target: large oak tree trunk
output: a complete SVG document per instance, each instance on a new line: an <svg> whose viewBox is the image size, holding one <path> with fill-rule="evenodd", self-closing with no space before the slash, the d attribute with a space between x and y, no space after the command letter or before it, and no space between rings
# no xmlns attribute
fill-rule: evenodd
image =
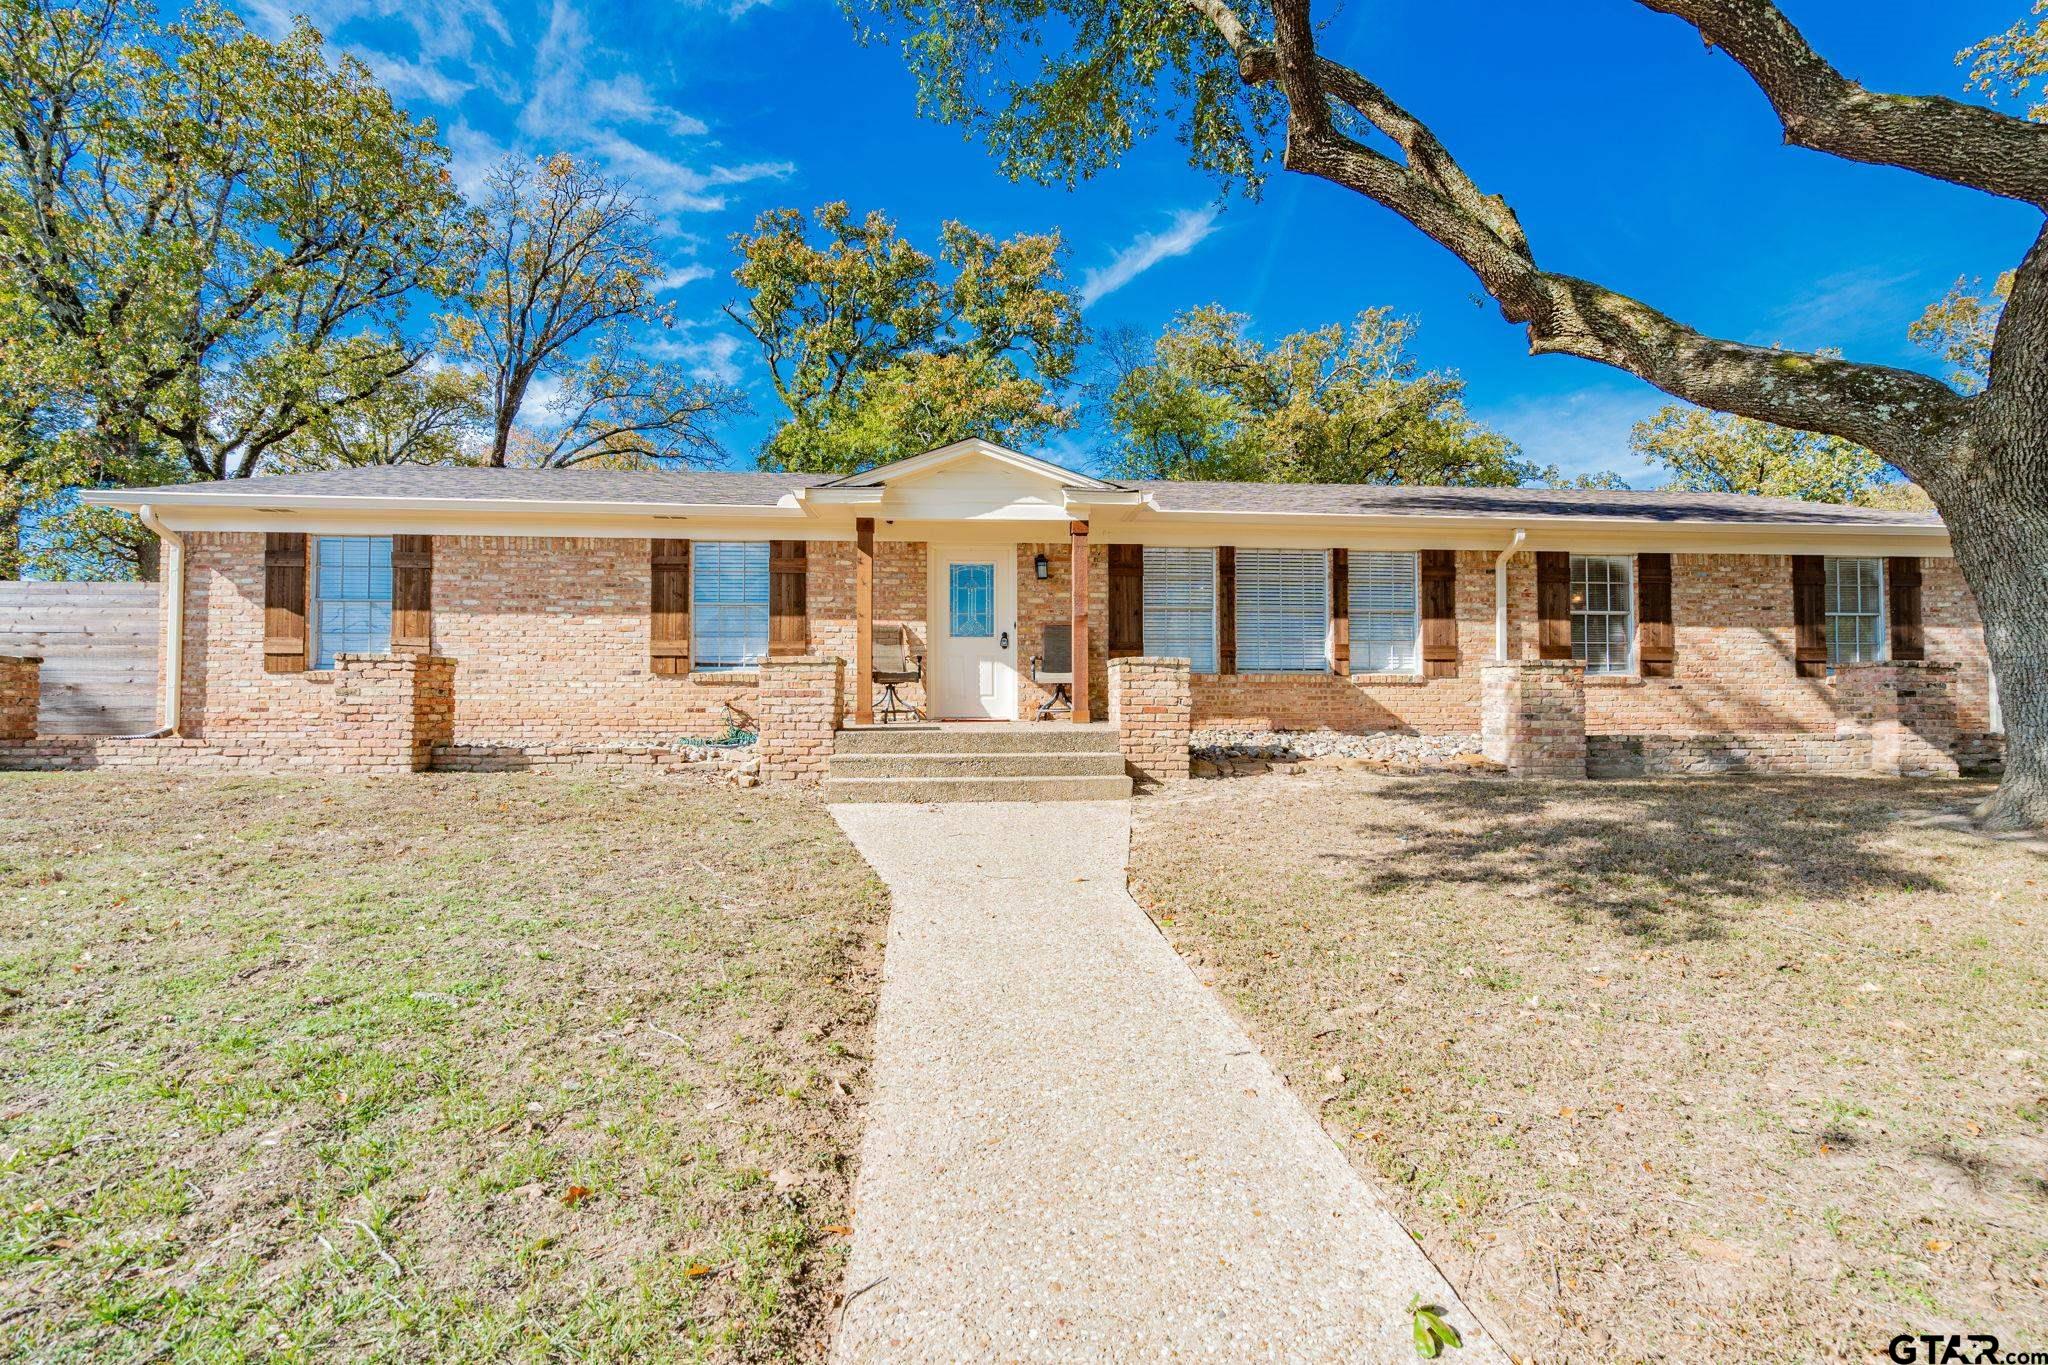
<svg viewBox="0 0 2048 1365"><path fill-rule="evenodd" d="M1985 405L1965 444L1945 466L1951 471L1931 492L1948 526L1957 562L1976 598L1984 624L1986 644L1997 679L2006 739L2005 772L1999 791L1979 812L1990 827L2009 829L2048 827L2048 406L2032 421L2012 402Z"/></svg>

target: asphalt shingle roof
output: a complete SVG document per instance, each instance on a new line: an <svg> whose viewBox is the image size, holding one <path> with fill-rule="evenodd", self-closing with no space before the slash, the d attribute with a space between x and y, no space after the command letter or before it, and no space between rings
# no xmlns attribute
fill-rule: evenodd
<svg viewBox="0 0 2048 1365"><path fill-rule="evenodd" d="M373 466L330 471L173 485L145 491L165 493L312 496L495 501L691 504L770 506L796 488L828 482L833 475L679 470L629 471L597 468L521 469L436 466Z"/></svg>
<svg viewBox="0 0 2048 1365"><path fill-rule="evenodd" d="M1123 484L1144 491L1163 512L1453 516L1498 518L1589 517L1658 522L1692 521L1737 524L1933 527L1941 524L1935 513L1843 506L1732 494L1520 488L1458 488L1156 481ZM710 471L629 471L583 468L560 470L387 466L177 485L139 492L452 500L747 506L772 506L795 489L832 482L833 475Z"/></svg>
<svg viewBox="0 0 2048 1365"><path fill-rule="evenodd" d="M1940 526L1935 513L1845 506L1748 495L1659 491L1522 488L1445 488L1356 485L1149 481L1130 484L1147 492L1161 510L1188 512L1237 511L1288 514L1483 516L1509 518L1537 516L1622 518L1631 520L1834 525Z"/></svg>

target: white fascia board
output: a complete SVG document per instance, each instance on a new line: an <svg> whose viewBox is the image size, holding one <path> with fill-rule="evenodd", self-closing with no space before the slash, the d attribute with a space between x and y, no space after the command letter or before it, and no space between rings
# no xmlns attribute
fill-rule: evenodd
<svg viewBox="0 0 2048 1365"><path fill-rule="evenodd" d="M818 506L873 505L881 503L888 489L878 485L852 487L810 486L797 490L795 497L800 503Z"/></svg>

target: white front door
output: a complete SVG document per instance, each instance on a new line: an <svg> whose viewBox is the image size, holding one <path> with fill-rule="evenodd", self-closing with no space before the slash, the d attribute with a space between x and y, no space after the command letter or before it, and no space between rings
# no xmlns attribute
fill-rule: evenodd
<svg viewBox="0 0 2048 1365"><path fill-rule="evenodd" d="M932 715L939 719L1015 720L1017 714L1015 546L933 548L931 552L931 659Z"/></svg>

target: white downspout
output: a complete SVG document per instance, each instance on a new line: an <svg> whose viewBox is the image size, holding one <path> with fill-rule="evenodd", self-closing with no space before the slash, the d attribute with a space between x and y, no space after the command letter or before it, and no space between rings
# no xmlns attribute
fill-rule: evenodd
<svg viewBox="0 0 2048 1365"><path fill-rule="evenodd" d="M158 518L150 505L144 504L137 509L139 518L145 527L157 535L162 543L163 555L160 566L164 589L169 594L164 653L165 674L160 709L160 728L143 738L155 738L177 733L180 716L185 585L184 542L179 534L171 530Z"/></svg>
<svg viewBox="0 0 2048 1365"><path fill-rule="evenodd" d="M1508 562L1526 538L1526 528L1517 528L1510 543L1497 557L1495 568L1496 606L1495 659L1504 662L1508 660Z"/></svg>

